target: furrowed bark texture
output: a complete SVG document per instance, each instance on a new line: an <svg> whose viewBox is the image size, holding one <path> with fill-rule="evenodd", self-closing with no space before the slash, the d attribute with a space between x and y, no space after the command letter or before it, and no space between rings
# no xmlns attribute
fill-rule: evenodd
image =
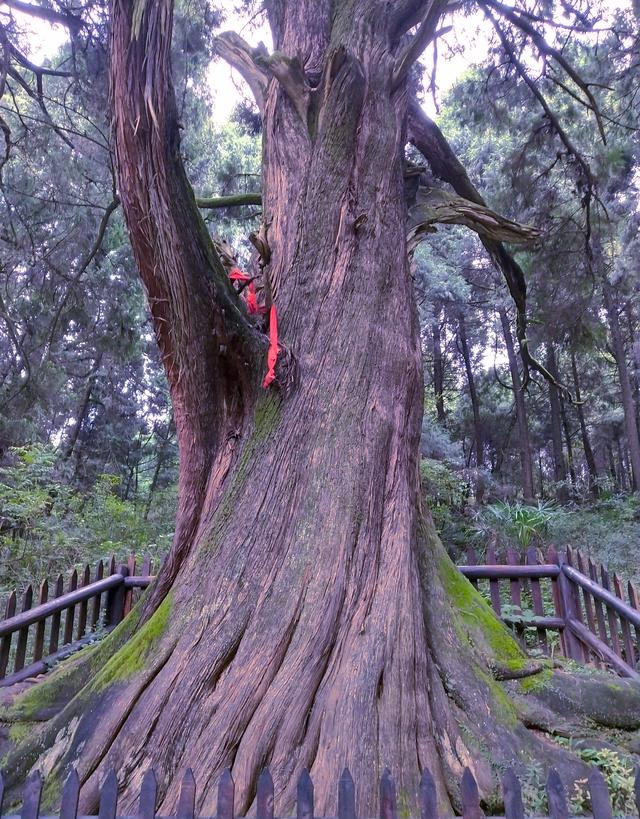
<svg viewBox="0 0 640 819"><path fill-rule="evenodd" d="M120 194L134 253L146 291L158 343L170 388L181 458L178 511L174 547L161 575L153 600L161 599L173 580L181 559L193 545L207 484L217 481L212 469L216 455L227 449L229 436L236 433L252 400L250 391L257 381L257 351L262 347L212 247L179 156L179 132L170 77L171 3L163 2L145 14L145 0L116 0L113 5L112 28L112 95L114 138Z"/></svg>
<svg viewBox="0 0 640 819"><path fill-rule="evenodd" d="M81 812L96 810L98 784L111 765L120 773L120 812L134 813L142 774L152 764L159 778L160 814L174 810L183 770L191 765L198 785L198 812L213 815L215 784L224 767L231 767L236 786L236 814L251 809L259 770L268 763L276 783L276 812L290 810L297 775L306 766L314 778L317 815L335 815L335 781L346 764L357 782L359 815L376 815L378 778L386 765L395 775L406 811L414 813L420 772L428 765L434 775L443 809L455 802L464 765L472 766L484 795L493 792L496 766L531 759L537 748L490 672L487 660L518 665L525 661L508 634L448 559L420 505L418 458L423 395L417 311L406 256L406 211L402 187L407 92L395 73L405 44L392 38L399 25L383 2L299 0L269 4L280 76L265 83L263 208L270 259L266 272L278 312L280 332L296 373L262 391L263 337L249 322L212 255L180 165L168 70L170 0L113 0L113 63L115 134L122 200L172 390L181 460L181 479L176 541L154 592L106 642L15 704L14 712L29 720L54 715L16 757L13 784L30 765L41 765L54 783L75 763L82 781ZM56 686L81 690L61 711Z"/></svg>

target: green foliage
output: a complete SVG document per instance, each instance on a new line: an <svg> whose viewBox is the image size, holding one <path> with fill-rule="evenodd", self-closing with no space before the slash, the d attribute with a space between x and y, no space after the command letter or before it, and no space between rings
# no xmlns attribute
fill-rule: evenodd
<svg viewBox="0 0 640 819"><path fill-rule="evenodd" d="M421 477L423 492L428 500L436 528L440 532L451 519L454 511L463 509L469 494L468 484L443 462L428 458L423 458L421 462Z"/></svg>
<svg viewBox="0 0 640 819"><path fill-rule="evenodd" d="M638 543L640 539L640 499L636 494L630 495L617 494L586 506L579 506L567 509L564 514L555 516L548 526L548 540L559 548L569 545L578 547L596 561L606 565L612 571L616 571L635 582L640 582L640 566L637 556Z"/></svg>
<svg viewBox="0 0 640 819"><path fill-rule="evenodd" d="M631 757L612 748L600 747L585 747L582 741L579 745L575 740L562 737L554 737L555 741L575 754L583 761L600 769L610 794L612 808L614 815L629 816L635 813L635 797L634 793L635 765ZM592 811L586 777L577 781L570 796L570 809L573 814L582 815Z"/></svg>
<svg viewBox="0 0 640 819"><path fill-rule="evenodd" d="M554 519L563 514L562 510L550 503L540 503L537 507L525 505L517 502L496 502L483 508L477 518L477 532L484 534L491 532L497 534L504 543L516 543L525 551L529 546L541 542L548 533L550 524Z"/></svg>
<svg viewBox="0 0 640 819"><path fill-rule="evenodd" d="M542 767L539 763L531 762L519 776L523 804L525 815L530 816L543 816L548 813L545 783L546 778Z"/></svg>
<svg viewBox="0 0 640 819"><path fill-rule="evenodd" d="M101 474L92 490L82 492L68 480L69 467L52 447L40 445L11 449L11 465L0 468L0 591L4 592L45 577L51 578L70 568L114 554L124 557L131 552L146 553L158 557L166 552L169 546L173 523L175 488L169 487L156 493L151 513L145 518L146 504L141 501L125 500L120 495L121 479L113 474Z"/></svg>

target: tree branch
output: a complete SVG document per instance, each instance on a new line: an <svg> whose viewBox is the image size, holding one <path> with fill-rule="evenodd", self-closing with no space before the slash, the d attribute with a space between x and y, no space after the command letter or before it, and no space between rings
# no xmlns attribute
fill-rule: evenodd
<svg viewBox="0 0 640 819"><path fill-rule="evenodd" d="M586 191L583 197L582 203L586 210L587 230L587 244L589 241L591 231L590 212L591 200L594 194L595 181L588 163L581 153L575 146L567 133L550 107L547 101L527 72L524 66L517 56L512 44L488 7L480 0L480 5L491 22L511 63L542 108L549 122L570 155L574 158L580 169L583 178L578 180L578 184L586 184Z"/></svg>
<svg viewBox="0 0 640 819"><path fill-rule="evenodd" d="M458 194L475 203L486 207L486 202L470 180L464 167L460 162L439 128L425 113L415 99L409 106L408 135L409 140L422 154L428 162L434 174L450 184ZM526 297L526 281L522 269L500 241L480 235L480 239L497 269L502 273L516 308L516 333L525 370L525 387L528 378L529 366L539 372L573 402L571 394L566 386L556 381L546 369L530 353L527 340Z"/></svg>
<svg viewBox="0 0 640 819"><path fill-rule="evenodd" d="M268 78L267 74L255 61L256 56L262 54L261 50L251 48L243 38L235 32L230 31L221 33L214 41L216 53L240 73L250 87L256 103L260 111L263 111Z"/></svg>
<svg viewBox="0 0 640 819"><path fill-rule="evenodd" d="M262 205L262 197L260 193L242 193L216 197L202 198L196 198L197 207L204 209L211 209L226 208L253 205Z"/></svg>
<svg viewBox="0 0 640 819"><path fill-rule="evenodd" d="M170 388L180 452L178 506L173 546L143 611L147 617L167 592L183 560L194 544L205 494L216 491L215 479L222 480L237 453L237 440L242 440L262 381L268 338L250 319L215 250L185 172L180 153L180 133L171 70L172 0L112 0L111 57L112 121L119 192L136 262L145 288L160 353ZM217 462L218 471L212 480L212 470Z"/></svg>
<svg viewBox="0 0 640 819"><path fill-rule="evenodd" d="M405 79L414 63L433 39L436 34L438 24L447 5L447 0L430 0L426 10L416 32L411 39L403 52L399 57L394 72L392 84L395 88Z"/></svg>
<svg viewBox="0 0 640 819"><path fill-rule="evenodd" d="M412 252L425 235L435 231L434 224L457 224L466 226L482 237L497 242L506 242L524 244L529 243L540 237L541 233L536 228L518 223L500 215L485 206L439 188L427 187L419 187L417 194L417 203L409 210L411 229L408 238L408 251Z"/></svg>
<svg viewBox="0 0 640 819"><path fill-rule="evenodd" d="M291 101L305 126L308 124L308 115L311 96L311 87L307 84L301 64L297 58L290 58L277 51L267 56L260 55L256 59L271 75L277 79Z"/></svg>
<svg viewBox="0 0 640 819"><path fill-rule="evenodd" d="M514 10L504 5L498 0L485 0L486 5L490 6L511 23L527 35L535 45L539 53L550 57L555 60L575 84L586 96L587 102L576 97L583 105L591 110L595 117L602 140L606 145L606 136L598 104L588 85L559 50L549 44L531 23Z"/></svg>
<svg viewBox="0 0 640 819"><path fill-rule="evenodd" d="M49 22L53 24L60 24L67 27L74 34L78 32L83 25L82 19L78 16L70 12L59 12L55 10L35 5L19 0L3 0L4 4L13 9L20 12Z"/></svg>

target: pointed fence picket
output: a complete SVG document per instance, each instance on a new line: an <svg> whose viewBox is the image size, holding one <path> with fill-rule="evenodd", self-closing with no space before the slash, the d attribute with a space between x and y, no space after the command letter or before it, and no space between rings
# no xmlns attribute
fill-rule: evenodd
<svg viewBox="0 0 640 819"><path fill-rule="evenodd" d="M612 819L611 796L603 776L598 768L592 768L586 781L593 819ZM465 768L461 780L458 800L463 819L482 819L485 815L476 779L469 768ZM502 799L505 819L524 819L525 811L519 779L513 769L507 769L501 779ZM565 787L557 771L550 769L546 781L547 813L541 815L556 819L569 819L570 813ZM419 819L444 819L448 815L439 812L435 781L426 768L415 788L420 814ZM39 771L34 771L27 780L22 791L21 819L40 819L44 783ZM355 781L346 767L337 782L337 819L358 819ZM158 787L154 769L149 767L142 778L137 809L137 819L156 819L158 804ZM274 783L269 769L265 767L258 778L255 795L255 819L274 819ZM190 768L183 775L175 815L176 819L197 819L198 793L195 778ZM112 768L103 780L99 796L98 819L126 819L118 814L118 781L116 773ZM295 819L322 819L315 816L313 780L306 769L297 778ZM59 813L45 819L77 819L81 784L76 771L72 770L63 787ZM385 768L379 782L379 819L399 819L396 785L391 773ZM234 808L234 782L230 771L226 768L218 782L216 819L236 819ZM636 811L640 816L640 768L635 775L635 793ZM0 773L0 818L3 814L4 781ZM5 814L5 819L17 819L17 814Z"/></svg>

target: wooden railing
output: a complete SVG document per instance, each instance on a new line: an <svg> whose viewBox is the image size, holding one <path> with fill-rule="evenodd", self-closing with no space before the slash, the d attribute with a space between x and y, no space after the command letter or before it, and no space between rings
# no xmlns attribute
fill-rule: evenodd
<svg viewBox="0 0 640 819"><path fill-rule="evenodd" d="M624 594L624 585L616 573L611 578L607 570L569 547L563 554L550 547L543 562L537 550L529 548L524 565L515 549L509 549L501 560L493 547L488 547L485 564L479 566L473 550L468 551L468 565L459 567L475 586L486 594L496 614L524 640L546 654L550 654L550 632L560 635L558 647L565 656L580 662L610 667L622 676L640 680L640 608L638 592L630 581L627 585L627 601Z"/></svg>
<svg viewBox="0 0 640 819"><path fill-rule="evenodd" d="M30 584L21 596L19 611L15 591L10 594L6 602L4 619L0 620L0 688L46 672L55 663L114 628L130 610L134 601L135 589L144 588L150 583L152 567L150 559L145 558L142 565L142 576L136 576L136 557L131 555L127 564L117 565L115 557L111 558L106 568L102 560L98 563L92 579L88 564L79 577L77 570L71 572L65 589L64 578L59 574L51 593L47 579L40 583L35 607L33 589Z"/></svg>
<svg viewBox="0 0 640 819"><path fill-rule="evenodd" d="M490 601L495 612L516 634L527 648L549 655L557 650L570 659L610 668L620 675L640 680L640 598L632 582L628 583L626 601L621 578L569 548L561 555L551 546L543 560L537 549L529 548L523 563L515 549L508 549L502 558L489 546L485 564L479 564L472 548L467 553L468 564L458 568ZM58 578L50 596L47 581L40 583L37 605L33 606L33 590L30 585L23 594L19 613L15 591L7 600L4 620L0 620L0 688L46 672L56 662L114 628L131 609L137 589L146 588L153 578L151 560L143 559L140 575L136 574L137 558L132 554L127 564L117 565L113 556L106 567L99 561L92 579L89 567L85 567L80 578L75 570L71 573L65 590L62 574Z"/></svg>
<svg viewBox="0 0 640 819"><path fill-rule="evenodd" d="M592 768L587 781L591 811L594 819L612 819L610 792L599 768ZM503 775L501 781L505 819L524 819L525 812L519 779L509 768ZM461 779L459 800L463 819L482 819L483 813L476 781L470 769L466 767ZM556 770L550 769L546 783L548 816L554 819L568 819L570 814L566 791ZM337 819L357 819L356 784L346 767L337 784ZM425 769L415 791L421 819L439 819L439 814L435 783L429 771ZM264 769L257 781L255 797L255 819L274 819L274 784L268 769ZM39 819L43 783L40 774L37 770L25 783L20 819ZM155 819L157 806L157 783L153 769L148 769L142 778L137 814L140 819ZM304 770L297 781L295 819L314 819L314 787L309 772ZM116 773L112 769L102 783L99 799L99 819L117 819L118 785ZM187 769L183 777L175 814L176 819L195 819L196 785L191 769ZM395 782L386 770L381 777L379 789L379 819L399 819ZM227 768L220 778L218 786L216 819L235 819L233 778ZM74 769L63 786L59 819L76 819L78 812L80 781ZM635 782L636 811L640 814L640 771L636 771ZM2 778L0 774L0 815L2 811Z"/></svg>

